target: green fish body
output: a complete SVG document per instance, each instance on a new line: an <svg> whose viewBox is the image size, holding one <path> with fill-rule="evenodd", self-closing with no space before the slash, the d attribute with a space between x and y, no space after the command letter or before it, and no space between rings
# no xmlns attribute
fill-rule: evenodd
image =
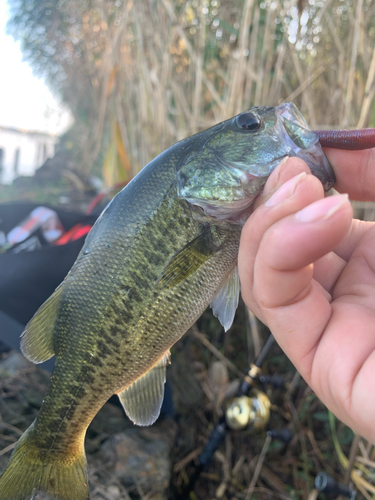
<svg viewBox="0 0 375 500"><path fill-rule="evenodd" d="M255 108L176 144L149 163L112 201L96 222L68 276L37 312L24 331L21 341L22 352L33 362L40 363L56 354L56 362L47 394L36 420L20 439L0 480L0 500L27 500L40 490L59 500L81 500L89 498L84 441L86 430L95 415L112 394L117 393L128 416L138 425L150 425L157 419L163 398L166 367L169 361L169 349L199 317L209 304L226 329L231 325L238 302L239 286L236 264L244 212L261 189L272 170L285 156L302 156L328 190L334 182L334 176L314 134L310 131L297 109L290 104L272 108Z"/></svg>

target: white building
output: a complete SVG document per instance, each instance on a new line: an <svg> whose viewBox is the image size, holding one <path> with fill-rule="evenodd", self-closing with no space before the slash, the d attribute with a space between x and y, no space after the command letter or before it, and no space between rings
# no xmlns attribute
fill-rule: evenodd
<svg viewBox="0 0 375 500"><path fill-rule="evenodd" d="M54 156L54 151L57 140L57 136L51 134L40 132L19 129L17 128L0 126L0 184L10 184L17 176L32 176L37 168L41 166L47 158Z"/></svg>

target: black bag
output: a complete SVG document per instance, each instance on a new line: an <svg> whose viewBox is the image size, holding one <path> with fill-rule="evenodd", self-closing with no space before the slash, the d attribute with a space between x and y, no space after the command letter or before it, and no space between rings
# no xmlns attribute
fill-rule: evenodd
<svg viewBox="0 0 375 500"><path fill-rule="evenodd" d="M17 253L8 252L0 254L0 340L10 347L19 350L19 337L27 323L37 310L63 280L75 261L86 237L82 237L74 241L71 241L63 245L46 244L34 250ZM12 203L0 204L0 230L6 234L28 216L32 210L40 205L28 202ZM65 230L69 230L77 224L93 225L97 216L67 212L53 207L48 207L56 212ZM51 360L41 366L51 370Z"/></svg>

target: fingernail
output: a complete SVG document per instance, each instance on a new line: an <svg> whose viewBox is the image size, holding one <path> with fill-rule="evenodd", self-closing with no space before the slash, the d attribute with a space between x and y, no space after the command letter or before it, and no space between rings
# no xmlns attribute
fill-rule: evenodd
<svg viewBox="0 0 375 500"><path fill-rule="evenodd" d="M325 220L329 218L336 212L345 204L348 199L348 194L341 194L328 197L323 200L313 203L295 214L296 219L302 222L312 222L320 220Z"/></svg>
<svg viewBox="0 0 375 500"><path fill-rule="evenodd" d="M261 193L265 195L266 195L276 188L280 178L280 175L284 167L283 167L290 157L286 155L283 159L277 166L274 171L276 175L274 176L273 177L271 173L271 183L267 183L267 192Z"/></svg>
<svg viewBox="0 0 375 500"><path fill-rule="evenodd" d="M303 178L307 176L307 175L304 171L298 175L294 177L286 182L269 198L265 204L266 206L271 207L285 200L294 194L296 188L299 183Z"/></svg>

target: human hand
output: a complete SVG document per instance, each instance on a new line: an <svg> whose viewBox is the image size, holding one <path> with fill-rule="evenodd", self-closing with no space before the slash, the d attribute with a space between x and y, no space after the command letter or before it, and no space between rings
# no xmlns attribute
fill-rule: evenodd
<svg viewBox="0 0 375 500"><path fill-rule="evenodd" d="M239 271L243 298L248 307L270 328L277 341L309 385L332 412L349 426L375 444L375 223L353 220L351 207L346 195L325 197L322 186L303 161L297 158L291 158L278 166L268 180L263 193L256 201L254 211L243 228L239 253ZM351 199L375 201L375 149L351 152L330 149L325 151L337 176L336 190L349 194Z"/></svg>

